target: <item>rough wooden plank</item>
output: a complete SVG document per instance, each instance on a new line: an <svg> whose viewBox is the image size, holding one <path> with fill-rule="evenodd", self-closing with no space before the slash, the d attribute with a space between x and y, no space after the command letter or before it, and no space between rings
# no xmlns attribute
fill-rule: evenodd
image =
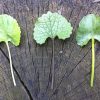
<svg viewBox="0 0 100 100"><path fill-rule="evenodd" d="M100 4L98 3L92 3L92 0L0 0L0 13L6 13L11 15L17 19L21 27L22 33L21 39L21 43L19 47L14 47L11 43L10 46L12 55L13 63L15 74L17 85L17 87L13 87L10 70L9 67L8 58L8 54L6 48L4 44L0 44L0 100L100 100L100 93L99 66L99 62L100 54L99 50L100 46L98 43L96 46L96 57L95 83L94 87L91 89L89 85L90 78L91 58L91 48L90 44L84 48L82 49L76 44L75 37L78 23L83 16L89 13L94 13L100 15ZM32 33L34 25L36 19L44 13L46 13L49 9L53 12L59 12L64 16L71 22L73 27L74 27L73 34L70 39L66 39L65 41L61 41L57 39L55 41L55 75L54 88L52 91L50 87L51 85L51 71L52 47L52 43L50 39L48 39L47 43L41 46L36 44L32 37Z"/></svg>

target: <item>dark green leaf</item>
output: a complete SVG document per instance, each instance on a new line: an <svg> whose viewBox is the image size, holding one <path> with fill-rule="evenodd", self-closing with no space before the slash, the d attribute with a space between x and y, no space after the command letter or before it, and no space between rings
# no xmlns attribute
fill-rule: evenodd
<svg viewBox="0 0 100 100"><path fill-rule="evenodd" d="M100 17L97 16L93 14L90 14L88 15L84 17L82 17L84 18L80 21L79 26L77 33L76 38L78 45L83 46L87 44L89 40L93 38L99 41L100 41Z"/></svg>

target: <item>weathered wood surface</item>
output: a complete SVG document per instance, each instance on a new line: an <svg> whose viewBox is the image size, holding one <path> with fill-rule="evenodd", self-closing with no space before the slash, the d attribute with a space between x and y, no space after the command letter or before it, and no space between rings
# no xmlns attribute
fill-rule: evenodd
<svg viewBox="0 0 100 100"><path fill-rule="evenodd" d="M95 78L95 83L93 88L90 88L90 79L91 57L91 42L85 47L83 49L79 47L76 43L75 39L76 31L78 24L81 18L85 15L89 13L94 13L100 15L100 3L92 3L92 0L0 0L0 13L6 13L11 15L18 20L19 24L20 24L22 33L21 36L21 43L19 47L15 47L11 44L10 43L10 47L12 55L14 71L15 76L17 84L17 87L14 87L13 84L11 76L8 57L8 53L5 44L3 43L0 44L0 100L100 100L100 49L100 45L97 41L96 44L96 57ZM32 38L32 33L34 25L34 23L38 16L41 16L42 14L47 12L49 10L53 12L59 12L69 20L74 28L73 33L70 39L65 39L67 40L63 41L56 39L55 42L55 72L54 89L52 90L50 89L51 83L51 65L52 53L52 43L50 39L47 42L47 43L41 46L37 45L33 39Z"/></svg>

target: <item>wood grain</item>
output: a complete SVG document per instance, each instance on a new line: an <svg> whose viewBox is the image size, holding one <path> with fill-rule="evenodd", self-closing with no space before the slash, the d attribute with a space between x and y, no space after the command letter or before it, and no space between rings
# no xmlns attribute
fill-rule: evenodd
<svg viewBox="0 0 100 100"><path fill-rule="evenodd" d="M21 43L19 47L16 47L9 43L12 55L13 65L15 77L16 79L17 87L14 87L13 84L11 76L9 62L7 49L4 43L0 43L0 100L100 100L100 66L99 68L100 62L100 46L98 42L96 42L96 47L95 45L96 53L96 59L95 76L95 80L94 87L90 89L90 79L91 57L91 43L89 43L87 47L81 48L76 44L76 40L75 39L77 27L79 22L82 17L89 13L94 13L98 15L100 15L100 3L92 3L92 0L0 0L0 14L4 13L9 14L18 20L18 22L21 27ZM58 40L56 37L55 42L55 73L54 88L55 89L51 90L51 76L52 56L52 42L49 38L47 41L48 42L41 46L37 44L36 43L32 37L33 37L32 33L33 33L34 24L37 18L48 11L49 10L53 12L59 12L71 22L74 29L70 39L66 39L65 41Z"/></svg>

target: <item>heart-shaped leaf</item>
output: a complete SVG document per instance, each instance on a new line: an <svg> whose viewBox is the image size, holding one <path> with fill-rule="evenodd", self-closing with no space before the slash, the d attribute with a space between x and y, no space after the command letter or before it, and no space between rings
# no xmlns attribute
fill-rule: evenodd
<svg viewBox="0 0 100 100"><path fill-rule="evenodd" d="M50 37L51 38L55 38L57 35L59 39L63 39L63 40L70 37L70 35L72 32L72 28L70 23L61 15L57 13L52 13L49 11L48 10L47 14L43 14L40 18L39 17L35 24L34 33L33 32L34 38L35 39L37 43L41 44L45 43L46 39Z"/></svg>
<svg viewBox="0 0 100 100"><path fill-rule="evenodd" d="M51 89L53 89L54 73L54 39L56 36L60 39L64 39L63 40L70 37L70 36L72 32L72 28L70 23L61 15L57 13L53 13L49 11L48 10L47 14L43 14L40 18L39 17L35 24L34 32L33 33L34 39L35 39L37 43L41 44L45 43L46 39L48 38L52 38L52 43L53 47L52 45L53 50L52 59L52 76Z"/></svg>
<svg viewBox="0 0 100 100"><path fill-rule="evenodd" d="M82 17L84 18L80 21L79 26L77 33L76 38L78 45L82 46L86 45L89 41L89 40L93 38L99 41L100 41L100 17L97 16L93 14L90 14L88 15L84 17Z"/></svg>
<svg viewBox="0 0 100 100"><path fill-rule="evenodd" d="M100 41L100 17L93 14L90 14L88 15L84 17L82 17L84 18L80 21L79 26L77 33L76 38L78 45L82 46L86 45L89 41L91 38L92 40L92 63L91 76L91 80L90 84L92 88L93 86L94 78L94 74L95 60L95 44L94 46L95 42L95 39L99 41Z"/></svg>
<svg viewBox="0 0 100 100"><path fill-rule="evenodd" d="M4 42L2 41L6 42L10 41L11 42L16 46L18 46L20 41L20 32L21 34L20 28L16 20L12 17L6 14L2 14L1 16L0 14L0 42Z"/></svg>
<svg viewBox="0 0 100 100"><path fill-rule="evenodd" d="M12 62L10 50L8 43L9 41L15 45L16 46L18 46L20 42L20 32L21 34L20 28L16 20L12 17L6 14L2 14L1 16L0 14L0 42L5 42L6 43L9 55L10 65L12 77L14 85L15 87L16 85L16 84L13 71Z"/></svg>

